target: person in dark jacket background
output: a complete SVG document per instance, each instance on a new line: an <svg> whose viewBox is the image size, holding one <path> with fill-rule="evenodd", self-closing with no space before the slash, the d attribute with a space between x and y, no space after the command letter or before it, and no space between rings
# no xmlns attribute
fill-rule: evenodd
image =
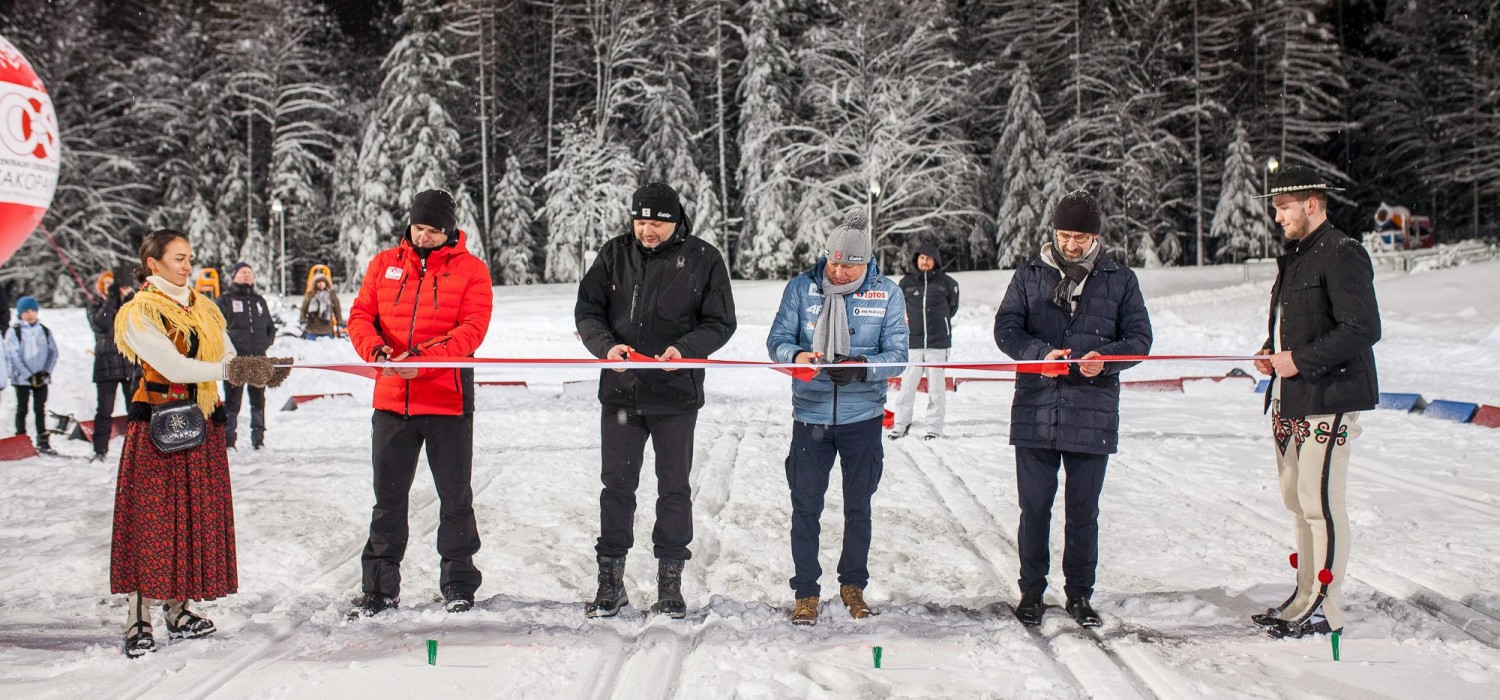
<svg viewBox="0 0 1500 700"><path fill-rule="evenodd" d="M238 354L245 356L264 356L275 339L275 321L264 298L255 289L254 271L248 263L238 262L231 269L229 288L216 300L226 321L228 332ZM225 381L223 398L226 416L225 439L227 448L235 448L238 416L243 401L244 389L248 388L251 413L250 422L252 446L256 451L264 447L265 419L265 391L263 387L237 385Z"/></svg>
<svg viewBox="0 0 1500 700"><path fill-rule="evenodd" d="M1011 415L1011 444L1015 447L1017 479L1021 513L1018 534L1021 599L1014 612L1024 625L1039 625L1045 608L1043 601L1050 561L1049 538L1052 506L1058 486L1059 463L1066 472L1064 574L1067 613L1083 626L1099 626L1100 619L1090 604L1097 566L1099 501L1109 455L1117 451L1119 415L1119 373L1136 362L1087 362L1100 355L1146 355L1153 339L1147 308L1134 273L1103 253L1100 241L1101 219L1096 200L1082 189L1063 196L1054 213L1055 239L1044 246L1040 255L1017 268L996 316L994 332L998 347L1015 360L1081 359L1059 374L1018 373Z"/></svg>
<svg viewBox="0 0 1500 700"><path fill-rule="evenodd" d="M1258 354L1268 358L1256 361L1257 370L1272 377L1264 405L1271 413L1279 481L1284 504L1295 517L1297 583L1295 591L1279 605L1251 618L1276 638L1326 634L1343 629L1341 591L1349 550L1349 525L1345 497L1349 457L1353 440L1360 435L1359 412L1376 408L1378 389L1373 346L1382 336L1370 257L1358 240L1349 237L1327 221L1328 183L1309 168L1294 165L1279 172L1269 195L1287 240L1287 253L1277 258L1278 274L1272 290L1266 340Z"/></svg>
<svg viewBox="0 0 1500 700"><path fill-rule="evenodd" d="M108 286L105 295L92 300L88 313L89 322L95 337L93 380L96 384L97 398L92 439L94 455L91 461L102 462L107 458L112 433L116 391L124 398L123 405L127 408L140 376L139 367L125 358L118 350L114 336L115 320L120 307L134 296L133 272L123 269L113 272L113 282Z"/></svg>
<svg viewBox="0 0 1500 700"><path fill-rule="evenodd" d="M959 306L959 287L957 282L944 271L938 247L924 243L916 251L913 258L914 269L905 275L900 283L906 304L906 311L910 332L909 362L945 362L952 346L952 320ZM888 437L893 440L906 436L914 419L913 412L917 390L924 373L928 379L925 441L942 436L946 406L945 371L941 368L925 368L913 365L903 372L896 406L893 430Z"/></svg>
<svg viewBox="0 0 1500 700"><path fill-rule="evenodd" d="M606 241L579 286L574 318L580 338L591 353L603 359L625 359L632 350L664 361L707 357L728 342L737 326L728 270L718 249L692 234L691 222L672 187L655 181L637 189L631 200L632 231ZM658 488L652 550L658 561L658 600L652 610L678 619L686 615L681 589L681 574L693 535L690 476L697 413L704 403L703 369L600 371L602 490L600 495L601 533L596 545L599 585L594 601L585 607L588 617L613 617L628 600L623 584L625 558L632 545L637 488L647 439L654 445Z"/></svg>

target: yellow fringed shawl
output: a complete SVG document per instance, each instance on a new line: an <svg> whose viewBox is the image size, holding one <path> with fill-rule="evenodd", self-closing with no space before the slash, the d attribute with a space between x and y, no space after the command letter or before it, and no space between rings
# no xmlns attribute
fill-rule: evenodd
<svg viewBox="0 0 1500 700"><path fill-rule="evenodd" d="M164 293L147 285L119 310L115 323L115 336L119 350L131 363L144 364L135 351L124 342L126 328L131 327L144 331L151 328L158 330L180 348L191 347L189 333L197 331L198 349L195 359L210 362L221 362L225 351L224 342L226 322L218 306L195 292L190 292L190 308L184 308ZM212 414L219 399L218 381L197 382L196 402L206 417Z"/></svg>

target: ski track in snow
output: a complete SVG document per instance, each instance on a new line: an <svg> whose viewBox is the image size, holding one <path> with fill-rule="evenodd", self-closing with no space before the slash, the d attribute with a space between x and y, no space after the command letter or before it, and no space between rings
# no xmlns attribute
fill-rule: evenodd
<svg viewBox="0 0 1500 700"><path fill-rule="evenodd" d="M190 673L187 668L146 676L114 696L118 700L134 700L149 694L194 700L211 697L241 674L262 663L271 664L294 653L281 647L289 639L302 629L313 624L312 618L297 623L272 625L271 636L247 651L228 650L227 658L213 659L204 656L202 660L216 660L221 666L197 664ZM327 563L324 568L308 579L303 589L330 582L337 588L346 589L359 586L361 577L360 561L363 545L343 559ZM438 526L438 499L435 491L418 492L414 486L413 491L418 505L409 512L412 540L419 540L435 532ZM250 612L251 617L291 610L299 600L280 601L270 608ZM499 471L489 471L474 488L476 498L496 481Z"/></svg>
<svg viewBox="0 0 1500 700"><path fill-rule="evenodd" d="M1008 435L1011 384L967 384L950 396L947 438L887 443L886 471L875 504L869 599L878 616L852 621L838 601L830 563L842 538L841 488L831 480L821 537L826 599L816 628L791 627L785 459L791 419L786 377L712 372L694 450L694 556L683 574L690 614L678 622L643 613L655 599L655 563L649 550L655 485L649 448L638 495L636 543L625 574L633 604L613 620L587 620L581 604L593 595L599 451L594 372L487 373L482 379L527 379L532 389L482 388L476 417L474 485L486 579L473 613L450 617L436 604L436 496L421 467L413 489L402 610L345 624L369 514L369 381L306 370L291 377L297 393L352 392L286 413L275 412L292 387L268 393L268 451L232 453L242 592L202 607L221 628L207 640L174 643L134 663L118 655L122 597L106 595L114 470L72 459L33 458L0 468L0 696L57 698L419 696L630 698L943 697L1143 698L1487 697L1500 682L1499 556L1500 432L1378 410L1362 416L1349 478L1353 545L1345 603L1350 622L1342 664L1329 662L1327 640L1270 641L1244 618L1285 595L1290 520L1277 493L1266 420L1248 382L1189 383L1184 394L1124 393L1120 445L1103 492L1097 605L1105 627L1085 632L1054 607L1035 631L1013 620L1016 498ZM1500 310L1475 301L1493 296L1500 262L1446 271L1378 277L1386 335L1376 350L1383 388L1435 397L1500 402ZM1269 279L1245 279L1237 268L1140 271L1161 353L1241 354L1260 346ZM563 284L497 289L495 323L480 356L582 356L570 324L573 290ZM69 378L87 377L92 340L80 310L48 310L44 317L63 349L50 409L84 416L92 411L93 386ZM966 299L955 325L955 358L996 358L989 325L1010 273L958 273ZM720 357L758 360L783 283L738 282L740 329ZM347 344L281 339L276 347L307 361L347 361ZM1223 365L1147 363L1128 371L1132 380L1223 373ZM1053 517L1053 584L1061 583L1062 509ZM423 664L423 641L440 640L438 667ZM871 646L885 648L884 669L870 669Z"/></svg>

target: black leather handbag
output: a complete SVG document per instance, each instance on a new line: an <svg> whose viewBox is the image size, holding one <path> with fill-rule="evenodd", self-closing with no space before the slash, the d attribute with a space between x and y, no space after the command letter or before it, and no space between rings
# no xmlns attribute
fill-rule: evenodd
<svg viewBox="0 0 1500 700"><path fill-rule="evenodd" d="M188 399L153 405L149 426L150 436L156 447L164 453L174 453L198 447L203 443L206 435L206 421L195 399Z"/></svg>

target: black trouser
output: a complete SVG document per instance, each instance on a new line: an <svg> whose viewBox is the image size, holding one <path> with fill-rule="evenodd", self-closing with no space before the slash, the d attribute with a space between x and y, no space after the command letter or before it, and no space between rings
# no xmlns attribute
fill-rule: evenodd
<svg viewBox="0 0 1500 700"><path fill-rule="evenodd" d="M1017 446L1016 451L1016 470L1021 514L1018 533L1020 568L1019 586L1022 593L1040 595L1046 590L1050 559L1049 538L1051 513L1058 486L1059 462L1066 473L1065 498L1065 538L1063 562L1066 596L1087 598L1092 595L1098 556L1098 525L1099 503L1109 455L1072 452Z"/></svg>
<svg viewBox="0 0 1500 700"><path fill-rule="evenodd" d="M654 556L659 559L689 560L693 530L690 474L692 465L697 412L656 415L629 415L618 408L603 406L601 422L602 490L600 495L601 533L596 545L597 555L614 557L626 555L632 546L636 497L647 438L652 441L656 457L655 468L658 484L656 519L652 535Z"/></svg>
<svg viewBox="0 0 1500 700"><path fill-rule="evenodd" d="M124 404L128 409L130 398L130 392L135 385L128 381L101 381L96 383L97 396L96 411L94 418L92 440L94 452L98 454L107 454L112 435L113 417L116 390L122 396Z"/></svg>
<svg viewBox="0 0 1500 700"><path fill-rule="evenodd" d="M34 417L37 434L36 442L37 446L50 446L50 436L47 430L45 405L48 395L48 386L44 384L39 387L33 387L29 385L13 385L17 395L16 417L15 422L17 435L26 435L26 417L28 401L34 396Z"/></svg>
<svg viewBox="0 0 1500 700"><path fill-rule="evenodd" d="M440 589L471 596L481 583L481 574L472 561L480 546L474 510L471 482L473 443L472 415L422 415L406 417L388 411L375 411L372 418L372 454L375 498L368 541L362 556L363 591L399 597L401 580L400 567L409 537L408 512L409 492L416 473L418 455L425 443L427 459L440 502L440 517L437 532L437 549L441 559Z"/></svg>
<svg viewBox="0 0 1500 700"><path fill-rule="evenodd" d="M785 467L793 507L791 541L795 572L790 584L798 598L820 595L819 579L822 573L818 558L821 516L835 456L841 464L844 507L844 538L837 568L839 583L863 588L869 583L868 556L872 538L871 503L883 473L882 419L873 418L856 423L834 426L815 425L794 421L791 448Z"/></svg>
<svg viewBox="0 0 1500 700"><path fill-rule="evenodd" d="M265 426L265 389L261 387L239 385L223 381L224 396L223 400L226 418L225 427L225 436L226 446L233 447L236 443L237 420L243 399L243 390L248 390L251 410L250 422L252 445L263 445Z"/></svg>

